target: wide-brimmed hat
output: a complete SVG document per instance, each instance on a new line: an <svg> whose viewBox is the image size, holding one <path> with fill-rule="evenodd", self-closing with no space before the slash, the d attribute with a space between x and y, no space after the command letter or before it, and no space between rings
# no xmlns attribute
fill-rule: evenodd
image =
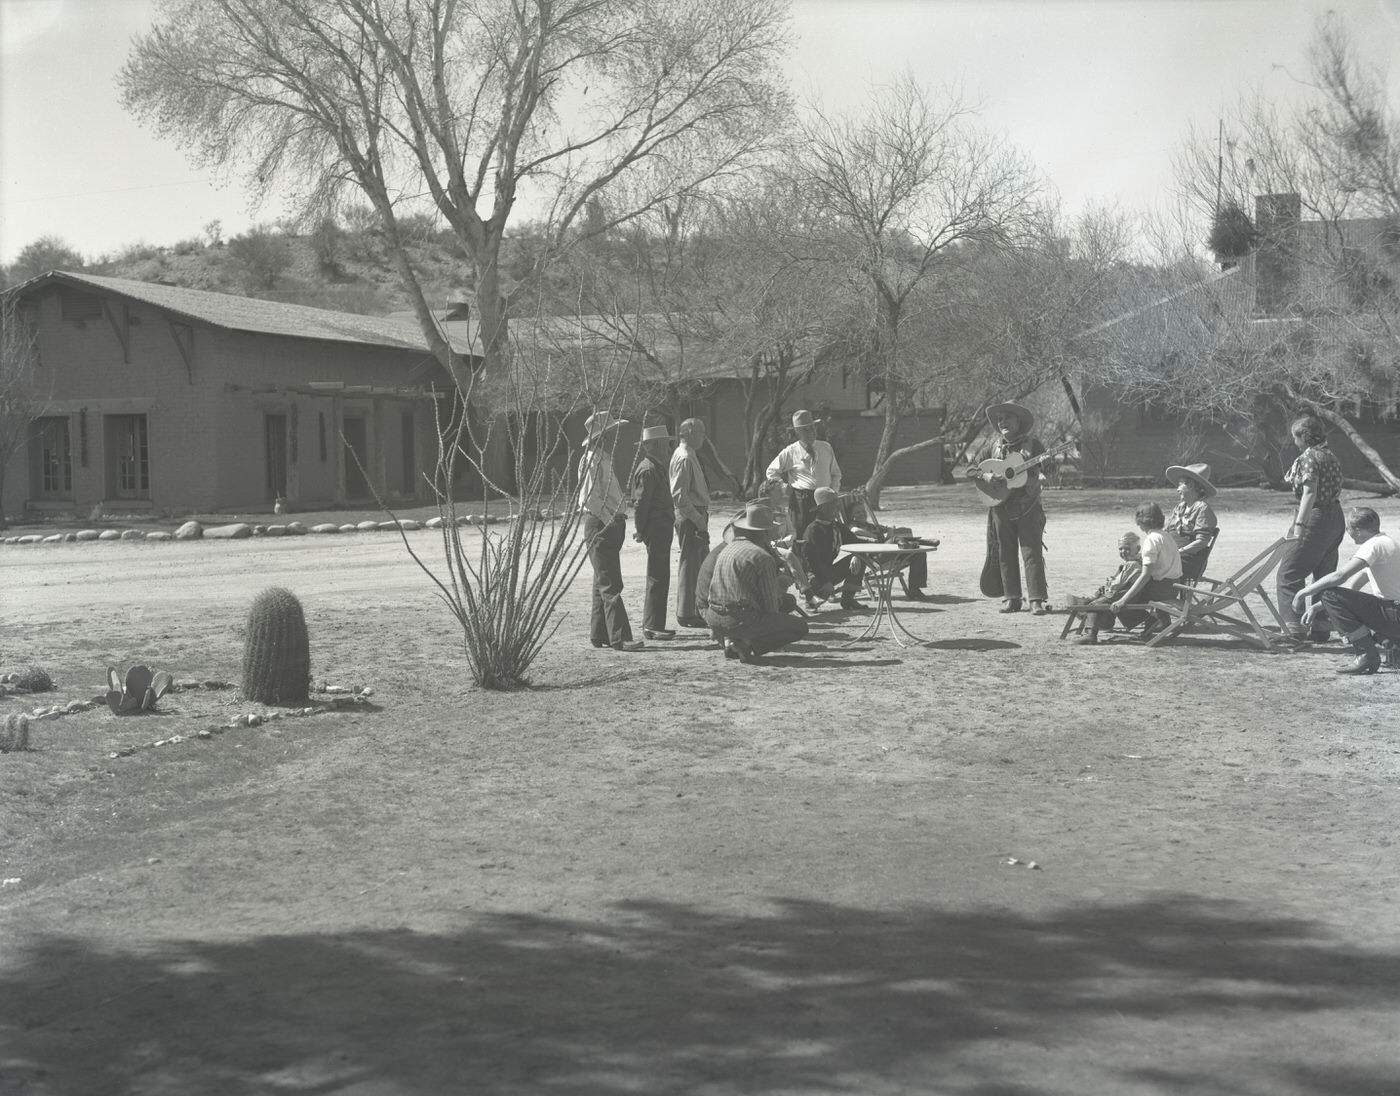
<svg viewBox="0 0 1400 1096"><path fill-rule="evenodd" d="M1031 411L1025 407L1015 403L1005 402L992 405L987 408L985 413L989 424L995 429L998 418L1005 414L1009 414L1015 416L1019 422L1019 434L1029 434L1034 424L1034 417Z"/></svg>
<svg viewBox="0 0 1400 1096"><path fill-rule="evenodd" d="M589 416L584 423L588 441L594 440L610 429L614 429L626 424L627 420L618 419L610 410L600 410Z"/></svg>
<svg viewBox="0 0 1400 1096"><path fill-rule="evenodd" d="M775 518L772 510L766 503L754 502L748 504L743 516L734 520L731 524L737 529L756 532L769 533L775 532L781 525Z"/></svg>
<svg viewBox="0 0 1400 1096"><path fill-rule="evenodd" d="M813 495L813 500L814 504L820 506L827 502L836 500L839 496L837 492L831 488L827 487L819 487L814 490Z"/></svg>
<svg viewBox="0 0 1400 1096"><path fill-rule="evenodd" d="M644 428L640 439L643 443L651 441L664 441L675 440L673 436L668 434L666 425L656 425Z"/></svg>
<svg viewBox="0 0 1400 1096"><path fill-rule="evenodd" d="M792 417L792 427L795 428L807 426L815 427L815 422L810 410L797 410Z"/></svg>
<svg viewBox="0 0 1400 1096"><path fill-rule="evenodd" d="M1211 497L1216 493L1216 489L1210 481L1212 470L1208 463L1195 463L1187 466L1169 466L1166 470L1165 475L1169 482L1175 485L1179 485L1182 479L1188 479L1194 483L1203 498Z"/></svg>

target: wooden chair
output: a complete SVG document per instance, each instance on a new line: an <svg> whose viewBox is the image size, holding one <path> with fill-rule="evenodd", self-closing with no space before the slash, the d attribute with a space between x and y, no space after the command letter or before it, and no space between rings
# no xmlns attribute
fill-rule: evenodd
<svg viewBox="0 0 1400 1096"><path fill-rule="evenodd" d="M1207 546L1203 552L1183 556L1183 582L1193 584L1203 576L1211 552L1219 535L1219 529L1209 529L1206 542Z"/></svg>
<svg viewBox="0 0 1400 1096"><path fill-rule="evenodd" d="M1257 595L1268 609L1281 634L1285 625L1275 605L1263 588L1265 581L1274 573L1291 542L1290 538L1280 538L1224 581L1202 576L1194 583L1174 583L1179 600L1147 603L1149 608L1167 617L1167 623L1149 639L1147 646L1155 647L1191 629L1243 639L1266 650L1272 650L1280 636L1267 633L1249 606L1247 598Z"/></svg>

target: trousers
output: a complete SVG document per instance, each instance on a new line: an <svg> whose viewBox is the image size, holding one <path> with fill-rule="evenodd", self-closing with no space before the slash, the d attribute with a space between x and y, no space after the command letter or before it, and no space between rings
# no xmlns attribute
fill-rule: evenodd
<svg viewBox="0 0 1400 1096"><path fill-rule="evenodd" d="M649 523L643 534L643 542L647 551L647 563L643 613L643 628L649 631L665 631L670 583L670 555L674 537L673 524L668 520Z"/></svg>
<svg viewBox="0 0 1400 1096"><path fill-rule="evenodd" d="M1351 588L1335 587L1323 590L1320 600L1334 626L1355 646L1363 647L1372 646L1377 638L1400 641L1400 602L1388 600Z"/></svg>
<svg viewBox="0 0 1400 1096"><path fill-rule="evenodd" d="M808 634L808 625L804 619L781 613L749 613L733 615L709 609L705 610L705 620L721 638L737 639L746 642L755 656L761 655L803 638Z"/></svg>
<svg viewBox="0 0 1400 1096"><path fill-rule="evenodd" d="M1292 606L1293 596L1312 578L1322 577L1336 570L1339 549L1345 530L1345 523L1339 501L1335 500L1315 508L1280 563L1276 577L1277 609L1288 631L1301 631L1300 615Z"/></svg>
<svg viewBox="0 0 1400 1096"><path fill-rule="evenodd" d="M677 528L679 543L679 559L677 567L676 616L679 622L693 621L698 615L696 604L696 587L700 566L709 552L709 537L707 532L698 528L690 520L684 520Z"/></svg>
<svg viewBox="0 0 1400 1096"><path fill-rule="evenodd" d="M1022 599L1021 566L1025 572L1025 589L1030 601L1045 601L1048 596L1043 540L1045 514L1038 500L1023 510L1008 509L1009 503L1019 507L1026 504L1013 498L993 508L991 514L993 533L997 542L1004 599L1018 601Z"/></svg>
<svg viewBox="0 0 1400 1096"><path fill-rule="evenodd" d="M622 597L623 583L620 561L620 552L625 536L625 519L622 514L606 525L591 514L584 518L583 529L593 573L592 604L590 622L590 638L594 646L601 647L632 641L633 635Z"/></svg>

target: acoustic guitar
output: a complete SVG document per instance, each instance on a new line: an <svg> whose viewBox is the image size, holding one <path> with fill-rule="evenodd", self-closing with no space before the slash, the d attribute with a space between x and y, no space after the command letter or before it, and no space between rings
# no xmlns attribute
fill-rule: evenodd
<svg viewBox="0 0 1400 1096"><path fill-rule="evenodd" d="M989 458L978 465L979 476L972 481L980 493L985 504L990 507L1006 500L1010 492L1025 485L1030 471L1042 463L1073 447L1076 443L1068 440L1030 459L1003 459Z"/></svg>

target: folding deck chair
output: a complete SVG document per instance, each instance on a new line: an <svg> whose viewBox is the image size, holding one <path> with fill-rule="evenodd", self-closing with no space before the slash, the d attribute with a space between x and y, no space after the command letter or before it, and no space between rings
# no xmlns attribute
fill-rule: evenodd
<svg viewBox="0 0 1400 1096"><path fill-rule="evenodd" d="M1243 639L1265 650L1272 650L1284 630L1284 622L1273 602L1263 588L1265 581L1274 573L1291 542L1291 538L1280 538L1224 581L1202 576L1194 584L1182 583L1173 584L1179 600L1148 603L1148 607L1166 616L1168 622L1148 640L1147 647L1157 646L1191 629ZM1260 623L1246 600L1256 594L1268 609L1278 628L1278 634L1270 635Z"/></svg>

